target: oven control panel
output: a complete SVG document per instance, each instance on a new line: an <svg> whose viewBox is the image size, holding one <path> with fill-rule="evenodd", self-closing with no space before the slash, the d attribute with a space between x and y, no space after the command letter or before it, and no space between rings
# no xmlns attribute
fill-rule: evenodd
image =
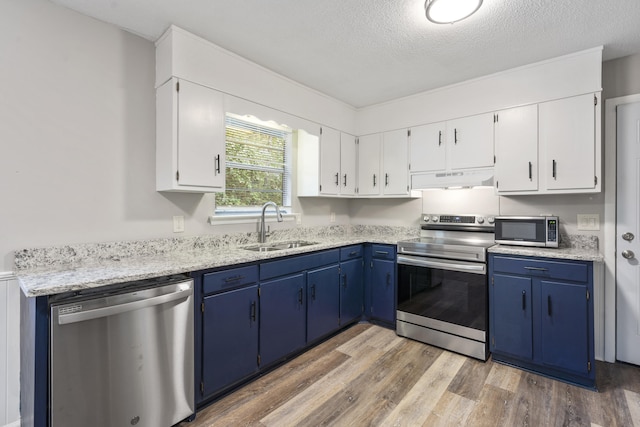
<svg viewBox="0 0 640 427"><path fill-rule="evenodd" d="M435 224L464 226L485 227L493 227L494 221L494 215L467 215L445 214L423 214L422 221L424 225Z"/></svg>

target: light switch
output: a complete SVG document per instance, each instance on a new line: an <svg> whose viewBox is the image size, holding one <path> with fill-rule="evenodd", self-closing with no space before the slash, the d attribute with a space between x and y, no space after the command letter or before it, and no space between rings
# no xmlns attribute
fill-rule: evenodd
<svg viewBox="0 0 640 427"><path fill-rule="evenodd" d="M173 216L173 229L174 233L179 233L184 232L184 216Z"/></svg>
<svg viewBox="0 0 640 427"><path fill-rule="evenodd" d="M599 214L577 214L577 230L588 230L595 231L600 230L600 221Z"/></svg>

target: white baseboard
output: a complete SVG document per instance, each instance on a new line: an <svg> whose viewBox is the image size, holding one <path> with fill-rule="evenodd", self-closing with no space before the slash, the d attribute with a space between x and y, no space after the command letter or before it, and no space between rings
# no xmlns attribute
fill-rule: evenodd
<svg viewBox="0 0 640 427"><path fill-rule="evenodd" d="M3 427L20 427L21 421L20 419L17 420L9 424L7 424Z"/></svg>

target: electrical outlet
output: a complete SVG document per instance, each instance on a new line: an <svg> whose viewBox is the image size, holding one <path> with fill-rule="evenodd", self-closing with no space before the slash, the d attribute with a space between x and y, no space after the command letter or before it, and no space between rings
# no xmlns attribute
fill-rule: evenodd
<svg viewBox="0 0 640 427"><path fill-rule="evenodd" d="M173 216L173 232L175 233L179 233L184 232L184 216L179 215L181 216Z"/></svg>
<svg viewBox="0 0 640 427"><path fill-rule="evenodd" d="M336 221L336 217L335 212L331 212L330 215L330 222L333 223Z"/></svg>
<svg viewBox="0 0 640 427"><path fill-rule="evenodd" d="M577 230L587 230L596 231L600 230L600 219L599 214L577 214Z"/></svg>

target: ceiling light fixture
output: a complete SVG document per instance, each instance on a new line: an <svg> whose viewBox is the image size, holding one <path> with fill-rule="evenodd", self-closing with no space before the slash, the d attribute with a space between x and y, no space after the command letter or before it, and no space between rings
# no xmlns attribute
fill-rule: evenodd
<svg viewBox="0 0 640 427"><path fill-rule="evenodd" d="M482 4L482 0L426 0L425 4L426 16L430 21L439 24L445 24L454 23L464 19L476 12Z"/></svg>

